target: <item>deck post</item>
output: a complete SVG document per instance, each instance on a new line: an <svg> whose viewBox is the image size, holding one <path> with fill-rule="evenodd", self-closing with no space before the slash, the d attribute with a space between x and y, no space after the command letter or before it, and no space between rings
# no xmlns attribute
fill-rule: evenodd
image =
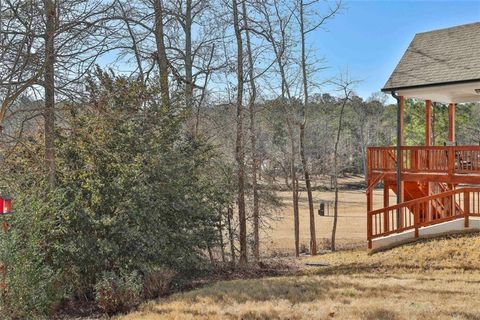
<svg viewBox="0 0 480 320"><path fill-rule="evenodd" d="M450 142L454 142L456 138L455 135L455 105L454 103L450 103L449 106L449 124L448 139Z"/></svg>
<svg viewBox="0 0 480 320"><path fill-rule="evenodd" d="M367 190L367 211L368 213L372 211L373 209L373 190ZM370 180L369 181L370 183Z"/></svg>
<svg viewBox="0 0 480 320"><path fill-rule="evenodd" d="M449 107L448 121L449 125L448 130L448 138L449 142L455 142L456 137L455 130L455 105L454 103L450 103L448 109ZM452 165L454 167L452 168L449 167L449 169L454 175L455 165L455 164L454 161ZM455 184L448 184L449 189L452 190L455 188ZM451 161L450 158L449 161ZM455 161L455 159L452 160Z"/></svg>
<svg viewBox="0 0 480 320"><path fill-rule="evenodd" d="M425 103L425 119L426 123L425 128L425 146L429 147L430 146L432 145L432 101L430 100L426 100ZM426 150L427 164L428 168L432 167L430 166L432 161L430 152L428 149ZM430 182L427 182L426 185L427 190L426 191L427 196L430 196L432 194L431 190L431 186ZM428 211L430 211L430 205L429 203L427 210Z"/></svg>
<svg viewBox="0 0 480 320"><path fill-rule="evenodd" d="M431 146L432 136L432 101L430 100L426 100L425 105L425 118L426 122L425 129L425 146Z"/></svg>
<svg viewBox="0 0 480 320"><path fill-rule="evenodd" d="M403 146L404 112L405 100L403 96L399 96L397 102L398 100L397 117L397 145L396 149L397 157L397 169L396 167L397 175L397 204L403 203L404 199L404 186L401 175L402 171L403 164L403 160L401 147ZM401 228L401 218L403 215L403 209L397 209L397 226Z"/></svg>
<svg viewBox="0 0 480 320"><path fill-rule="evenodd" d="M367 213L367 235L368 249L372 249L372 237L373 239L372 230L372 223L373 221L372 216L369 211L369 213Z"/></svg>

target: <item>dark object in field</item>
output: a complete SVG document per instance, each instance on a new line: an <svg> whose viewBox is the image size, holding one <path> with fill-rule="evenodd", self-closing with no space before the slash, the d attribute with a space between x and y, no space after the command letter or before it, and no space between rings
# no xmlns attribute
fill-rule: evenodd
<svg viewBox="0 0 480 320"><path fill-rule="evenodd" d="M325 214L325 203L323 202L320 203L320 208L318 212L318 213L320 216L324 216Z"/></svg>
<svg viewBox="0 0 480 320"><path fill-rule="evenodd" d="M305 263L306 266L317 267L327 267L330 265L323 263Z"/></svg>

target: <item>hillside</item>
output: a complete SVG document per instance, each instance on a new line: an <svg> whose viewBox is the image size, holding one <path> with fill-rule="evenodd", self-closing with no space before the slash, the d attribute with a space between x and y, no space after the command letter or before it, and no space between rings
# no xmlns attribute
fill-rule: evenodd
<svg viewBox="0 0 480 320"><path fill-rule="evenodd" d="M302 258L299 262L302 266L302 272L296 276L220 282L189 292L176 294L167 299L148 303L140 307L139 311L117 319L120 320L153 319L340 319L461 319L469 320L480 319L480 299L479 295L480 271L480 234L472 234L463 236L453 236L407 245L384 252L369 255L363 250L347 251L327 254L316 257ZM329 266L307 267L305 263Z"/></svg>

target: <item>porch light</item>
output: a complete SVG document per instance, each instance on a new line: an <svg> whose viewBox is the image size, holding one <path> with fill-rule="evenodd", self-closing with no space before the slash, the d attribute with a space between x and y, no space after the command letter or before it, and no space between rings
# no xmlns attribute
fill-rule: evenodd
<svg viewBox="0 0 480 320"><path fill-rule="evenodd" d="M475 93L478 94L480 94L480 87L479 89L475 89Z"/></svg>

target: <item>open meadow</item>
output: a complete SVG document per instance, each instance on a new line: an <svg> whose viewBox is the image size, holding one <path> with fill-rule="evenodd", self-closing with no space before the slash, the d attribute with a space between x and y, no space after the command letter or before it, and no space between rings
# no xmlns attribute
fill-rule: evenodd
<svg viewBox="0 0 480 320"><path fill-rule="evenodd" d="M365 179L359 175L341 178L339 182L340 189L339 194L339 214L337 230L337 243L340 248L366 247L366 202L365 187L362 183ZM293 210L290 191L280 191L276 193L280 198L284 206L280 208L270 226L271 228L262 233L263 237L262 243L267 253L292 253L294 249L294 233ZM329 249L333 219L333 207L334 193L331 189L327 191L313 191L315 211L315 222L319 249ZM310 239L308 202L306 192L300 192L299 206L300 212L300 245L308 249ZM329 211L330 215L322 217L318 215L319 203L322 201L326 202L331 201ZM382 207L383 190L374 190L374 207ZM313 182L325 186L329 183L320 179ZM392 192L390 201L394 204L395 196ZM324 212L327 215L327 204Z"/></svg>

